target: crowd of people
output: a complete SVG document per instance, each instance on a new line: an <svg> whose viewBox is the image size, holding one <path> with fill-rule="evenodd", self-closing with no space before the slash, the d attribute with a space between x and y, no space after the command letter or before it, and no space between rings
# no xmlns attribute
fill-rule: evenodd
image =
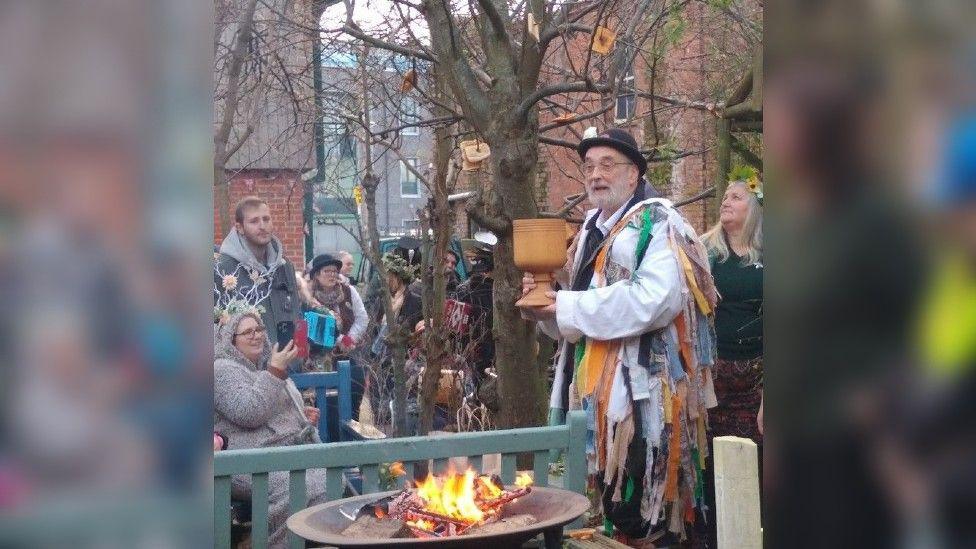
<svg viewBox="0 0 976 549"><path fill-rule="evenodd" d="M700 237L667 199L659 198L644 177L648 165L630 133L611 128L600 134L588 133L578 146L588 200L594 206L571 243L566 266L557 273L549 307L523 307L523 318L538 322L539 329L560 343L554 364L550 417L560 421L567 410L582 409L587 413L590 433L587 455L605 518L619 540L636 547L690 541L698 546L715 546L714 486L711 481L711 440L727 434L752 439L762 449L763 351L762 185L756 173L731 180L724 194L717 224ZM390 421L392 386L386 337L393 325L414 336L424 329L422 291L413 254L387 253L383 258L392 304L392 319L383 307L367 307L350 277L354 259L347 251L317 255L303 270L294 269L275 235L268 204L256 198L246 198L237 206L234 230L224 239L216 256L215 291L236 296L220 301L224 310L215 312L215 450L320 443L316 427L321 411L306 405L288 375L343 358L353 364L353 418L366 398L374 421ZM469 323L450 339L453 352L466 347L465 366L476 387L489 378L495 356L492 323L493 234L465 241L464 259L449 250L443 264L449 299L468 305ZM286 325L310 310L334 318L337 344L329 349L313 344L308 357L301 360ZM278 479L271 479L273 535L281 537L287 497ZM309 499L320 498L325 480L309 475ZM455 267L464 260L470 277L460 282ZM534 278L528 272L523 279L523 293L535 288ZM368 375L364 362L379 364ZM246 495L245 480L233 486ZM413 367L424 359L412 352Z"/></svg>

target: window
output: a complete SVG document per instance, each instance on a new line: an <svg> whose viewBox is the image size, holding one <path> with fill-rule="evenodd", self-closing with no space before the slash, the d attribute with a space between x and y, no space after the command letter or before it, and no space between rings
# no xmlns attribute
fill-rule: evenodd
<svg viewBox="0 0 976 549"><path fill-rule="evenodd" d="M404 97L401 106L401 124L409 124L418 122L421 118L418 114L418 105L416 100L411 97ZM413 126L414 127L403 128L401 131L401 135L420 135L419 127Z"/></svg>
<svg viewBox="0 0 976 549"><path fill-rule="evenodd" d="M411 235L415 235L419 233L420 226L418 219L403 219L402 222L403 229L405 234Z"/></svg>
<svg viewBox="0 0 976 549"><path fill-rule="evenodd" d="M417 176L413 171L409 170L402 159L400 162L400 182L401 196L406 197L420 197L419 188ZM407 160L413 168L417 168L417 158L411 158Z"/></svg>
<svg viewBox="0 0 976 549"><path fill-rule="evenodd" d="M620 92L616 98L615 117L615 121L619 122L629 120L635 115L636 95L634 92L635 77L632 65L628 68L623 80Z"/></svg>

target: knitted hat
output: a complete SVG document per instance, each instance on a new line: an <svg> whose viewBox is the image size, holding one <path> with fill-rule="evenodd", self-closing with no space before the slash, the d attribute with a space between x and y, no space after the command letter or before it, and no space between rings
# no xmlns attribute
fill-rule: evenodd
<svg viewBox="0 0 976 549"><path fill-rule="evenodd" d="M610 147L620 152L637 165L641 177L645 174L647 167L647 161L641 153L636 141L627 130L617 128L611 128L606 130L601 134L594 137L585 137L578 145L577 150L581 159L585 159L586 152L593 146L605 146Z"/></svg>

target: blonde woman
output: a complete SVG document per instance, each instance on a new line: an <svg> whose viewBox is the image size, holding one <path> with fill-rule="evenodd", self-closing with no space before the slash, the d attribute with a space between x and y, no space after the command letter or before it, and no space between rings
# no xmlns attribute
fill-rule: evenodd
<svg viewBox="0 0 976 549"><path fill-rule="evenodd" d="M751 439L762 445L757 418L762 398L763 378L763 328L762 315L763 293L762 236L762 194L758 179L733 181L729 184L721 204L719 222L701 238L709 252L715 284L720 296L715 318L718 358L713 373L719 406L709 411L709 423L713 436L732 435Z"/></svg>
<svg viewBox="0 0 976 549"><path fill-rule="evenodd" d="M718 406L708 411L709 438L729 435L752 439L760 446L760 467L763 438L758 416L761 410L763 383L763 332L762 309L763 300L762 227L762 191L757 177L730 182L724 195L717 224L701 237L708 250L715 284L720 297L715 316L715 326L718 356L712 371ZM709 520L711 538L714 544L714 487L707 481L706 501L712 515ZM705 477L711 480L711 471Z"/></svg>

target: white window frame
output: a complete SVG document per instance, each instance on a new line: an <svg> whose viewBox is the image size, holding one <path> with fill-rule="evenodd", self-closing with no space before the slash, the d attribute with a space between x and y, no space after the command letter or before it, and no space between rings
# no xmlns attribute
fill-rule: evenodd
<svg viewBox="0 0 976 549"><path fill-rule="evenodd" d="M419 106L415 98L408 96L404 96L401 105L401 117L400 115L401 124L417 123L420 119L418 112ZM401 129L400 134L402 135L415 136L420 134L420 129L418 125Z"/></svg>
<svg viewBox="0 0 976 549"><path fill-rule="evenodd" d="M632 90L627 93L622 93L618 94L615 100L614 113L615 123L619 123L627 121L633 118L636 113L636 105L637 101L636 90L634 89L635 79L635 75L632 64L624 76L622 88ZM628 110L626 106L629 101L630 107L630 112L621 112L622 101L624 106L624 111Z"/></svg>
<svg viewBox="0 0 976 549"><path fill-rule="evenodd" d="M399 160L400 176L400 193L401 197L414 198L418 198L421 196L420 191L420 184L419 179L416 174L407 169L406 165L403 159ZM404 192L404 183L409 183L412 181L416 186L416 193L412 194L408 194ZM414 169L418 169L418 158L407 158L406 161L412 165Z"/></svg>

